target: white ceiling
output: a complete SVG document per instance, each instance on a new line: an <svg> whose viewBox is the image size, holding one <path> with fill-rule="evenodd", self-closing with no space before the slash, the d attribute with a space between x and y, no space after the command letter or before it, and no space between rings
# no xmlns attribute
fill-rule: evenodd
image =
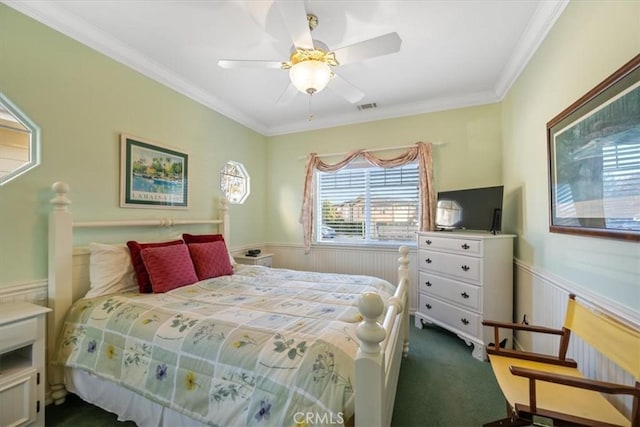
<svg viewBox="0 0 640 427"><path fill-rule="evenodd" d="M264 135L274 135L495 102L500 101L564 9L568 0L456 0L335 1L305 0L306 12L317 14L319 25L312 35L333 50L391 32L397 32L402 40L400 52L337 67L333 71L367 95L357 104L376 103L377 109L360 111L329 88L313 96L311 107L314 118L308 121L309 97L299 92L290 102L276 103L289 84L288 72L277 69L223 69L217 66L218 59L288 60L292 42L281 17L272 1L148 0L1 0L6 4L174 89Z"/></svg>

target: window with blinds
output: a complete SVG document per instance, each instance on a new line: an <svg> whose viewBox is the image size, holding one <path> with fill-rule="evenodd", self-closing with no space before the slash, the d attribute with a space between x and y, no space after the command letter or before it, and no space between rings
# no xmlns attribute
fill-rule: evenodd
<svg viewBox="0 0 640 427"><path fill-rule="evenodd" d="M355 164L336 172L316 172L316 241L321 242L333 241L352 244L385 243L404 243L413 242L419 225L419 171L417 163L394 168L381 168L359 163Z"/></svg>

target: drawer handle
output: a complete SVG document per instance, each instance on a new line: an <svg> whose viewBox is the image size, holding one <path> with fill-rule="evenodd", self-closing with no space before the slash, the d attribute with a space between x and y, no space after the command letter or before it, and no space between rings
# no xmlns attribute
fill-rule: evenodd
<svg viewBox="0 0 640 427"><path fill-rule="evenodd" d="M430 304L425 304L425 307L430 310L432 307Z"/></svg>
<svg viewBox="0 0 640 427"><path fill-rule="evenodd" d="M461 318L461 322L465 325L468 325L469 323L469 321L465 318Z"/></svg>
<svg viewBox="0 0 640 427"><path fill-rule="evenodd" d="M430 240L426 240L426 242L424 242L428 245L431 245L432 243L432 241Z"/></svg>
<svg viewBox="0 0 640 427"><path fill-rule="evenodd" d="M462 292L461 295L464 299L468 299L469 298L469 294L465 292Z"/></svg>
<svg viewBox="0 0 640 427"><path fill-rule="evenodd" d="M427 287L431 287L432 285L430 281L426 281L425 284Z"/></svg>
<svg viewBox="0 0 640 427"><path fill-rule="evenodd" d="M462 265L464 266L461 266L461 269L466 272L469 271L470 267L466 265Z"/></svg>
<svg viewBox="0 0 640 427"><path fill-rule="evenodd" d="M470 246L469 245L465 243L464 245L463 243L462 247L461 245L462 249L466 250L470 248Z"/></svg>
<svg viewBox="0 0 640 427"><path fill-rule="evenodd" d="M432 260L429 258L428 258L424 261L428 264L432 263Z"/></svg>

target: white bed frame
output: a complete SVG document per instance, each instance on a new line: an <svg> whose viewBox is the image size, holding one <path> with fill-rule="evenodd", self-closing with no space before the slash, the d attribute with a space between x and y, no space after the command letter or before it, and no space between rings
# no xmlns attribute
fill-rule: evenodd
<svg viewBox="0 0 640 427"><path fill-rule="evenodd" d="M394 296L389 300L382 325L378 322L384 311L384 304L378 295L371 292L360 295L359 308L364 320L358 327L356 334L361 343L356 359L355 396L355 427L390 426L402 356L406 356L409 348L408 279L408 248L403 246L399 251L398 284ZM49 252L48 306L53 310L48 316L48 358L49 400L57 404L64 402L67 392L64 385L64 368L52 364L51 359L65 316L73 302L83 297L89 288L89 254L88 249L73 247L73 230L80 228L167 227L208 224L217 226L217 230L229 241L229 217L226 203L221 203L219 219L187 220L159 219L94 221L74 221L69 206L71 202L68 196L69 186L61 181L51 185L56 197L51 199L52 209L49 215Z"/></svg>

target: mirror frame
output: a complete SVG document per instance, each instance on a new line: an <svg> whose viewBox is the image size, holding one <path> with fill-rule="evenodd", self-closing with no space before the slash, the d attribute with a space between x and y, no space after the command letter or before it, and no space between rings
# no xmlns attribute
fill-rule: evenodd
<svg viewBox="0 0 640 427"><path fill-rule="evenodd" d="M40 128L2 92L0 92L0 104L22 124L26 128L30 131L29 146L29 161L6 175L0 177L0 186L9 182L21 175L34 168L40 164Z"/></svg>

